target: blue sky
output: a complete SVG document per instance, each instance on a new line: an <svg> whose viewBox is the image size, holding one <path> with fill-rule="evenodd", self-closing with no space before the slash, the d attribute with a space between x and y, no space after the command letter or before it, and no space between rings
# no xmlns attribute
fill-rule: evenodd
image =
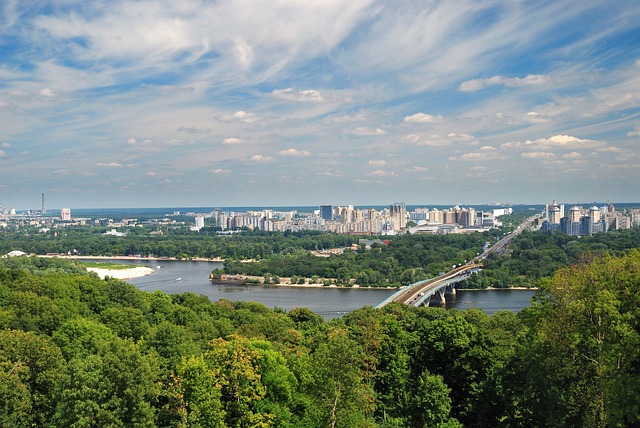
<svg viewBox="0 0 640 428"><path fill-rule="evenodd" d="M312 2L287 0L179 1L83 0L31 1L5 0L0 3L0 206L39 209L42 191L50 207L126 207L357 204L383 204L398 201L414 204L544 203L549 202L640 201L640 1L417 1L331 0Z"/></svg>

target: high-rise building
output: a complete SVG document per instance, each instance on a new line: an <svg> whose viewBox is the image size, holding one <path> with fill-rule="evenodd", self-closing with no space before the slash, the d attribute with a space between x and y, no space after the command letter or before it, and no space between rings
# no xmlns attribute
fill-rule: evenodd
<svg viewBox="0 0 640 428"><path fill-rule="evenodd" d="M395 203L390 205L389 209L389 213L393 223L395 224L398 230L406 228L407 219L406 210L406 206L404 202L402 203Z"/></svg>
<svg viewBox="0 0 640 428"><path fill-rule="evenodd" d="M320 217L325 220L329 221L333 219L333 206L331 205L320 205Z"/></svg>
<svg viewBox="0 0 640 428"><path fill-rule="evenodd" d="M549 223L558 224L560 223L560 219L564 216L564 204L559 204L554 200L552 204L547 204L545 208L545 218Z"/></svg>
<svg viewBox="0 0 640 428"><path fill-rule="evenodd" d="M195 217L195 228L198 230L204 228L204 216L203 216L200 215Z"/></svg>
<svg viewBox="0 0 640 428"><path fill-rule="evenodd" d="M62 208L61 211L61 220L64 221L71 221L71 212L70 208Z"/></svg>
<svg viewBox="0 0 640 428"><path fill-rule="evenodd" d="M596 206L592 206L589 210L589 216L591 219L592 223L596 223L600 221L601 214L600 209Z"/></svg>
<svg viewBox="0 0 640 428"><path fill-rule="evenodd" d="M579 222L581 218L582 214L582 210L581 208L577 206L573 206L569 211L569 215L568 216L571 222Z"/></svg>

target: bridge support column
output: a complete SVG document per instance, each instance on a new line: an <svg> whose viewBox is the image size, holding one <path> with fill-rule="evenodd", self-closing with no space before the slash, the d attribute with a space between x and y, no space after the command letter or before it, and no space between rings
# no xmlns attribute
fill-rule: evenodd
<svg viewBox="0 0 640 428"><path fill-rule="evenodd" d="M452 284L450 287L450 295L452 296L456 296L456 289L454 285Z"/></svg>
<svg viewBox="0 0 640 428"><path fill-rule="evenodd" d="M436 291L437 296L440 298L440 302L441 304L445 304L446 303L445 294L445 288L439 289L441 290Z"/></svg>

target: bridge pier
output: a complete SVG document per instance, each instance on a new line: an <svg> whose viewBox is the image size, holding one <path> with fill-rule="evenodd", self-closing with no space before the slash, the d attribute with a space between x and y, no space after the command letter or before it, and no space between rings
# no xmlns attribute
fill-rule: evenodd
<svg viewBox="0 0 640 428"><path fill-rule="evenodd" d="M437 296L440 298L440 303L442 304L446 304L445 293L445 288L443 288L436 291Z"/></svg>
<svg viewBox="0 0 640 428"><path fill-rule="evenodd" d="M451 296L456 296L456 289L455 284L451 284L447 287L449 290L450 297Z"/></svg>

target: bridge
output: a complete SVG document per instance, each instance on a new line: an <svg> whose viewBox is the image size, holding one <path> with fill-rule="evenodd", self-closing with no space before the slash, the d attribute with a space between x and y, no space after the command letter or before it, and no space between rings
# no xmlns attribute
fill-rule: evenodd
<svg viewBox="0 0 640 428"><path fill-rule="evenodd" d="M392 302L397 302L413 306L427 306L435 295L439 303L445 303L445 294L447 290L451 293L455 295L455 284L466 279L472 274L482 269L483 265L479 263L469 262L437 277L416 282L401 289L379 304L376 308L380 308ZM526 219L513 231L500 239L489 248L488 248L475 260L483 260L491 253L496 253L502 255L506 250L512 239L524 231L531 228L535 220L541 214L537 214Z"/></svg>
<svg viewBox="0 0 640 428"><path fill-rule="evenodd" d="M438 299L438 302L445 303L445 294L447 290L451 293L455 295L455 284L466 279L472 274L483 268L483 264L467 263L437 277L425 280L419 281L399 290L377 306L378 309L392 302L396 302L406 304L410 306L428 306L434 296Z"/></svg>

